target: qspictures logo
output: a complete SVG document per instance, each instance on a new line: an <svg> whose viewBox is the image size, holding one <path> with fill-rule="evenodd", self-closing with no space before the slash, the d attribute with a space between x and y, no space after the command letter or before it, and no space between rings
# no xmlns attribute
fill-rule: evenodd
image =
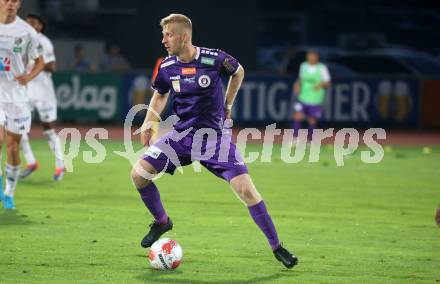
<svg viewBox="0 0 440 284"><path fill-rule="evenodd" d="M322 143L324 139L333 138L332 148L335 164L340 167L345 165L345 160L353 155L360 145L364 145L359 150L361 162L368 164L375 164L381 162L384 156L384 150L379 141L386 139L386 131L381 128L371 128L360 134L355 128L347 128L336 130L332 128L326 129L315 129L311 143L307 143L307 128L299 131L298 138L293 138L293 129L278 129L274 123L268 126L262 131L256 128L246 128L240 129L236 136L236 144L243 154L248 152L243 158L243 163L250 164L255 162L270 163L276 160L287 164L298 163L304 161L315 163L320 160ZM167 164L171 163L176 166L178 171L182 171L178 154L171 145L177 143L186 143L190 134L191 158L195 161L205 161L213 158L215 151L209 151L218 147L219 152L218 157L219 162L229 161L232 121L222 123L220 132L209 128L195 129L190 128L184 131L177 131L174 127L179 120L178 116L172 115L165 120L159 122L159 127L169 130L165 140L160 138L163 143L156 144L147 148L136 149L135 144L132 140L133 136L141 133L141 129L150 128L152 125L145 125L133 132L133 121L138 112L148 110L153 111L160 120L160 116L146 105L138 104L133 107L127 115L124 124L124 151L112 151L118 155L125 158L133 167L142 156L149 156L156 159L162 154L167 157ZM88 131L85 137L85 142L96 152L95 156L91 151L83 152L83 160L87 163L102 163L106 159L107 151L104 145L96 139L109 139L108 131L103 128L93 128ZM74 171L72 162L79 154L82 137L80 131L74 128L65 128L58 133L64 143L65 163L68 172ZM246 145L256 139L261 141L263 146L260 152L251 152L245 151ZM280 152L273 151L276 136L281 136ZM164 172L156 176L147 173L139 173L148 178L159 178ZM193 163L194 172L202 172L198 163ZM242 161L240 151L235 151L236 161ZM68 149L66 149L66 141L70 135L70 141ZM215 147L208 148L210 140ZM137 140L139 136L134 136Z"/></svg>

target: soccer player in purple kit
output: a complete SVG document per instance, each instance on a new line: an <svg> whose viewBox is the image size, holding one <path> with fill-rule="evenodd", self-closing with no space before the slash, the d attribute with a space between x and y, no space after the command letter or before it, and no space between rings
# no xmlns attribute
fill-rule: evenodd
<svg viewBox="0 0 440 284"><path fill-rule="evenodd" d="M149 231L141 242L141 247L149 247L166 232L172 229L173 225L162 204L159 192L151 177L161 172L173 174L176 167L188 165L197 160L212 173L228 182L237 196L247 207L254 221L266 237L276 258L288 268L292 268L299 260L280 244L276 230L262 198L256 189L241 156L236 149L235 144L229 140L225 144L221 134L229 132L223 130L224 120L231 121L231 108L238 90L244 77L244 69L235 58L220 50L197 47L192 44L192 24L189 18L180 14L171 14L160 21L163 37L162 43L170 55L163 60L158 73L152 84L154 91L141 131L141 142L148 148L143 158L139 160L132 170L132 179L144 203L154 218ZM179 119L172 130L152 145L150 143L152 134L151 125L158 121L155 113L162 114L170 94L173 101L173 109ZM229 76L229 81L224 100L221 83L221 76ZM201 152L214 151L210 158L194 154L196 146L201 146ZM217 135L204 143L200 141L209 130Z"/></svg>

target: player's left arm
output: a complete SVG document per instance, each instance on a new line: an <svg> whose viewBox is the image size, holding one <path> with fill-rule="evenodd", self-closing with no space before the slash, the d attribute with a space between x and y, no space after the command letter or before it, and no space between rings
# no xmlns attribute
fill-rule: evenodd
<svg viewBox="0 0 440 284"><path fill-rule="evenodd" d="M245 73L243 68L240 64L237 70L234 74L230 76L228 84L226 91L225 110L225 118L227 119L231 119L231 112L234 101L238 91L244 78Z"/></svg>
<svg viewBox="0 0 440 284"><path fill-rule="evenodd" d="M324 88L329 88L331 84L330 81L323 81L319 83L314 87L319 90L319 89Z"/></svg>
<svg viewBox="0 0 440 284"><path fill-rule="evenodd" d="M44 69L43 70L48 72L53 73L56 71L56 63L54 60L53 62L49 62L44 65Z"/></svg>
<svg viewBox="0 0 440 284"><path fill-rule="evenodd" d="M331 79L330 74L327 67L324 65L322 65L321 76L322 74L322 82L318 83L315 87L316 90L318 90L322 88L324 88L326 89L330 87L331 83Z"/></svg>
<svg viewBox="0 0 440 284"><path fill-rule="evenodd" d="M46 37L45 44L42 44L44 48L44 52L43 57L45 64L44 68L43 70L47 72L54 73L56 70L56 59L53 43L48 39Z"/></svg>
<svg viewBox="0 0 440 284"><path fill-rule="evenodd" d="M23 85L27 85L28 81L29 82L34 78L44 69L45 65L44 61L43 56L40 56L35 59L35 63L32 69L29 73L21 75L16 76L15 79L19 84Z"/></svg>

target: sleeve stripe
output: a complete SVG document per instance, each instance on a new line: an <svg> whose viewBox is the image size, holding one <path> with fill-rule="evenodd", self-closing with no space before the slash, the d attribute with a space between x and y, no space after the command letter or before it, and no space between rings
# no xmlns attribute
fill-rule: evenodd
<svg viewBox="0 0 440 284"><path fill-rule="evenodd" d="M234 74L238 73L239 69L243 67L241 65L240 63L236 70L232 75L236 75Z"/></svg>

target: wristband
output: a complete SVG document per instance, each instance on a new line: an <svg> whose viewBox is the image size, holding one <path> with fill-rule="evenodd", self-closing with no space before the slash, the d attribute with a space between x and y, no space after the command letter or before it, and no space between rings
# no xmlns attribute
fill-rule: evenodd
<svg viewBox="0 0 440 284"><path fill-rule="evenodd" d="M225 107L227 110L231 110L233 105L231 104L227 104L229 105L225 105Z"/></svg>

